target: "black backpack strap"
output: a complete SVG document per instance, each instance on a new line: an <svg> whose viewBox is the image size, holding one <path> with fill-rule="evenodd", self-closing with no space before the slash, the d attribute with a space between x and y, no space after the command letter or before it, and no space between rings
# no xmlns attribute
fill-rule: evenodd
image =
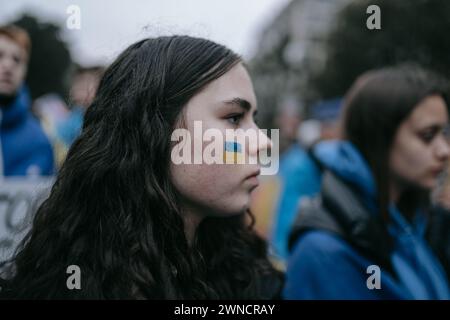
<svg viewBox="0 0 450 320"><path fill-rule="evenodd" d="M321 201L320 196L316 196L316 197L308 199L300 208L293 226L289 235L288 244L289 251L292 251L293 247L300 235L309 230L324 230L345 238L345 233L336 220L328 213L325 210L321 205Z"/></svg>
<svg viewBox="0 0 450 320"><path fill-rule="evenodd" d="M322 172L326 169L320 161L315 154L314 149L317 143L315 143L306 148L306 151L309 157L313 160L314 164L318 167L321 172Z"/></svg>

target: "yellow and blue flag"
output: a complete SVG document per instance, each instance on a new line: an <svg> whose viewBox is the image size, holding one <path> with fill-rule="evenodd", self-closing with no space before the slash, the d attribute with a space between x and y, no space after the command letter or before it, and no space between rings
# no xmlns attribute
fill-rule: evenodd
<svg viewBox="0 0 450 320"><path fill-rule="evenodd" d="M232 141L226 141L225 144L224 163L227 164L242 164L243 162L243 158L242 147L240 143Z"/></svg>

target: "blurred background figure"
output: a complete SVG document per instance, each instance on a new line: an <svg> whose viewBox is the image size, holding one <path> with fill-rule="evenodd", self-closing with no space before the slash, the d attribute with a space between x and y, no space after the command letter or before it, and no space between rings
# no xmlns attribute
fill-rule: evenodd
<svg viewBox="0 0 450 320"><path fill-rule="evenodd" d="M284 99L282 98L277 110L275 120L275 127L280 129L280 133L279 150L281 155L287 152L292 148L297 148L298 142L297 138L297 134L299 126L302 121L303 108L299 102L293 97L285 97Z"/></svg>
<svg viewBox="0 0 450 320"><path fill-rule="evenodd" d="M335 98L321 101L311 106L311 118L319 122L320 124L320 136L318 140L333 140L339 138L339 117L341 109L342 102L342 98Z"/></svg>
<svg viewBox="0 0 450 320"><path fill-rule="evenodd" d="M279 131L279 140L280 162L279 171L276 176L260 176L261 182L259 188L252 194L252 210L257 218L256 228L263 237L268 238L272 228L276 207L280 193L280 189L286 181L286 176L285 174L286 168L289 164L289 160L282 160L296 158L299 152L303 152L298 142L298 129L302 119L302 108L295 98L288 96L281 99L278 106L276 116L274 120L274 125Z"/></svg>
<svg viewBox="0 0 450 320"><path fill-rule="evenodd" d="M269 238L275 216L276 209L279 199L280 193L287 181L286 171L289 166L296 161L298 156L303 152L301 147L298 142L298 129L302 119L303 108L294 97L286 96L280 100L274 122L275 128L279 129L279 139L280 161L279 171L277 175L273 176L260 176L260 186L255 191L252 196L252 210L257 218L256 228L263 237Z"/></svg>
<svg viewBox="0 0 450 320"><path fill-rule="evenodd" d="M106 64L114 59L116 54L130 43L144 37L178 33L207 37L227 45L245 57L253 82L258 102L258 121L261 128L281 128L280 147L283 157L279 175L261 177L261 184L253 194L252 208L256 217L256 227L261 234L270 240L278 260L284 262L287 254L286 239L299 206L307 201L320 187L320 174L314 148L318 141L339 138L337 122L339 109L338 97L342 97L360 74L370 70L410 61L446 75L450 75L450 38L445 35L450 26L450 2L431 0L409 2L403 1L377 0L376 4L381 8L382 21L380 30L368 30L364 24L368 6L374 4L372 0L248 0L243 7L237 0L233 3L242 9L237 14L229 2L221 4L204 0L186 3L168 0L163 4L153 0L136 3L110 3L108 13L100 2L81 0L76 1L82 16L82 26L79 30L68 28L66 22L72 17L67 14L68 4L64 2L41 2L37 7L34 0L18 0L2 3L0 14L0 24L13 24L25 29L34 44L29 61L26 82L34 104L33 111L41 120L41 124L50 139L58 168L64 159L68 149L78 134L82 124L84 111L90 104L96 76L89 73L89 66ZM446 189L441 187L439 194L440 209L450 206ZM443 227L434 234L449 234L450 227ZM101 16L88 14L101 11ZM237 22L230 26L230 18ZM417 12L422 13L419 22ZM127 18L121 14L128 11ZM116 13L122 16L118 21Z"/></svg>
<svg viewBox="0 0 450 320"><path fill-rule="evenodd" d="M311 146L320 140L321 134L321 125L320 121L313 119L309 119L302 122L298 130L298 139L301 145L307 148Z"/></svg>
<svg viewBox="0 0 450 320"><path fill-rule="evenodd" d="M450 291L443 262L432 248L425 232L430 231L429 221L434 215L430 195L448 164L450 150L448 133L449 113L448 97L449 87L447 80L416 65L407 64L396 67L388 67L367 72L358 78L346 96L342 125L343 140L322 142L316 145L312 151L322 170L322 176L320 196L302 206L289 240L291 252L287 270L287 280L284 294L286 299L450 299Z"/></svg>
<svg viewBox="0 0 450 320"><path fill-rule="evenodd" d="M434 191L432 197L433 203L437 206L439 206L446 209L450 211L450 176L449 174L450 170L450 166L448 166L445 171L441 176L439 182Z"/></svg>
<svg viewBox="0 0 450 320"><path fill-rule="evenodd" d="M57 131L57 129L61 122L66 121L69 115L69 110L66 104L59 94L55 93L50 93L39 97L34 102L32 108L33 112L40 121L43 128L50 140L53 147L55 160L56 168L59 169L66 156L69 147L64 142Z"/></svg>
<svg viewBox="0 0 450 320"><path fill-rule="evenodd" d="M31 102L28 91L24 83L31 47L31 43L27 33L22 29L12 25L0 27L0 144L0 176L27 176L52 175L54 170L54 161L52 149L48 139L37 120L30 112Z"/></svg>
<svg viewBox="0 0 450 320"><path fill-rule="evenodd" d="M84 67L78 66L75 71L70 90L70 99L72 106L68 118L58 123L57 128L57 135L68 149L79 134L80 134L83 122L84 114L87 109L91 104L95 96L97 88L104 70L103 66Z"/></svg>
<svg viewBox="0 0 450 320"><path fill-rule="evenodd" d="M56 168L60 168L66 157L68 150L73 142L80 134L86 109L90 106L95 96L98 85L105 68L101 66L83 67L76 64L72 73L71 81L69 91L69 106L57 92L45 94L37 98L33 104L33 111L40 120L42 125L52 144L56 161Z"/></svg>
<svg viewBox="0 0 450 320"><path fill-rule="evenodd" d="M434 191L433 198L434 209L433 214L430 219L429 227L427 231L427 236L429 239L431 246L439 258L446 272L448 281L450 282L450 203L450 175L449 177L450 164L445 173L441 177L439 184Z"/></svg>
<svg viewBox="0 0 450 320"><path fill-rule="evenodd" d="M292 132L299 132L299 136L300 140L295 140L287 151L281 155L280 164L280 168L278 176L280 184L279 193L272 222L272 226L270 238L273 248L275 256L283 265L288 256L288 242L289 234L302 202L316 195L320 189L321 177L320 168L309 150L313 145L319 141L338 138L338 122L341 103L341 99L334 99L316 103L311 109L311 119L304 122L296 121L296 128ZM279 123L280 127L280 132L283 132L283 123ZM284 119L288 117L287 114L279 119Z"/></svg>

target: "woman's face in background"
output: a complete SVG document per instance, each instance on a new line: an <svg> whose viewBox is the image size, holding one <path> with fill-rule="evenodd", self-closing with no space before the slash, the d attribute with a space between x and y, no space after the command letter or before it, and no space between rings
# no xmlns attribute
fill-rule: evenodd
<svg viewBox="0 0 450 320"><path fill-rule="evenodd" d="M172 160L170 167L172 180L182 199L183 205L204 216L225 216L243 213L249 208L251 192L258 186L258 177L260 168L259 164L207 164L203 162L199 164L175 164ZM194 121L201 121L203 131L213 128L221 132L225 140L225 129L258 130L254 118L256 111L256 100L251 80L244 66L240 62L221 77L208 84L205 88L190 100L182 111L182 126L188 130L192 139L191 144L197 143L203 145L203 151L210 142L205 142L199 137L194 135ZM247 159L249 155L254 156L263 148L270 148L271 142L265 135L264 142L248 144L243 148ZM192 155L191 159L194 159L194 150L191 150Z"/></svg>
<svg viewBox="0 0 450 320"><path fill-rule="evenodd" d="M0 38L0 94L9 96L15 94L24 80L27 69L27 55L24 49L20 47L17 43L5 36L1 35Z"/></svg>
<svg viewBox="0 0 450 320"><path fill-rule="evenodd" d="M446 130L448 122L448 114L445 101L441 96L433 95L422 100L414 109L407 119L402 122L398 129L393 142L390 157L390 168L396 181L404 185L410 185L424 189L430 190L436 185L438 176L445 169L450 152Z"/></svg>

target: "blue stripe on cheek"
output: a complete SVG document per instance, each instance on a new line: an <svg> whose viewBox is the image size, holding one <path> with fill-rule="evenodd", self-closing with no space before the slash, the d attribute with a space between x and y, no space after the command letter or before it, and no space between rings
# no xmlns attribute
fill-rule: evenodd
<svg viewBox="0 0 450 320"><path fill-rule="evenodd" d="M242 152L242 148L240 143L236 142L225 141L225 151L228 152L236 152L240 153Z"/></svg>

